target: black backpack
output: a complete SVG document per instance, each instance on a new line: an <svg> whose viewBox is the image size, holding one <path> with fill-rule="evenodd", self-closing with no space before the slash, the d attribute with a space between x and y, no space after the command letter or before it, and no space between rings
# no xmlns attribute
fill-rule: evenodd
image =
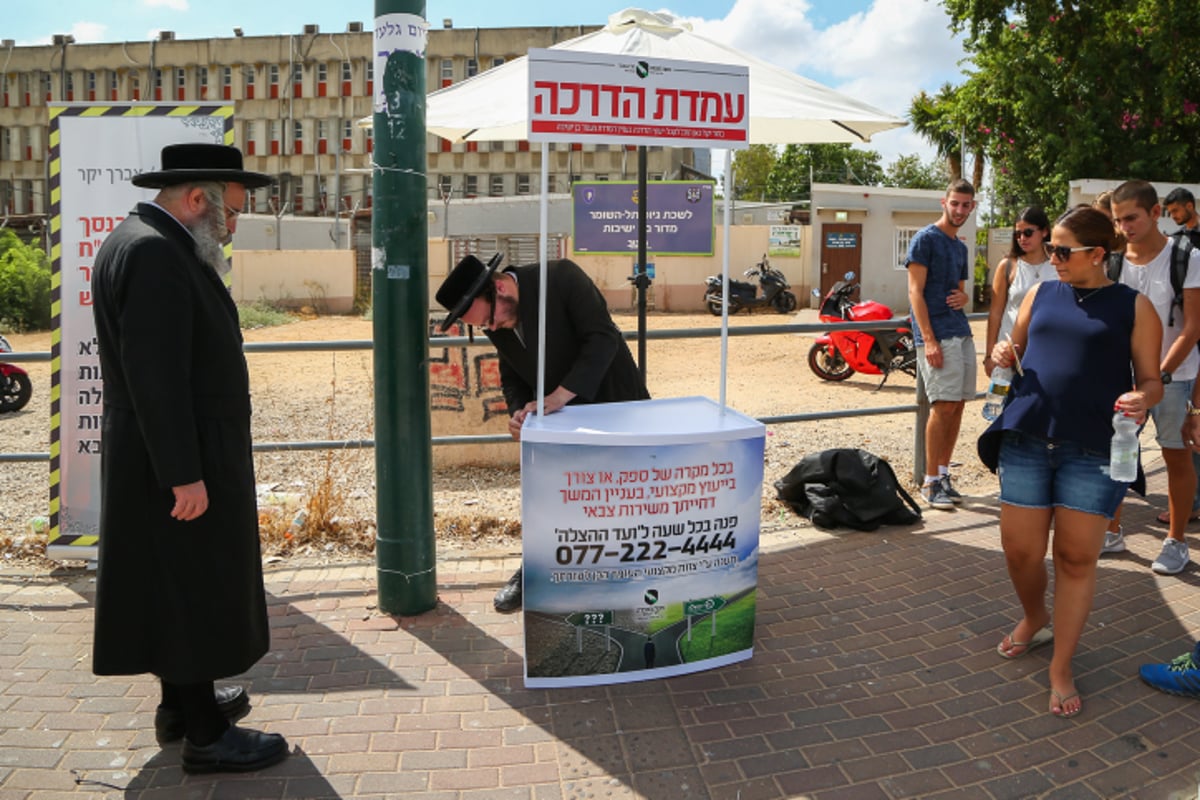
<svg viewBox="0 0 1200 800"><path fill-rule="evenodd" d="M1170 257L1170 280L1174 294L1174 298L1168 316L1168 325L1174 326L1174 312L1176 305L1182 310L1183 296L1183 287L1191 254L1194 249L1200 246L1200 231L1182 230L1169 235ZM1115 282L1119 282L1123 267L1124 259L1124 252L1113 252L1108 255L1106 263L1106 272L1109 278Z"/></svg>
<svg viewBox="0 0 1200 800"><path fill-rule="evenodd" d="M837 448L807 455L790 470L788 474L774 484L779 499L820 528L847 527L864 531L872 531L885 524L913 524L922 518L920 507L900 485L890 465L876 455L860 449Z"/></svg>

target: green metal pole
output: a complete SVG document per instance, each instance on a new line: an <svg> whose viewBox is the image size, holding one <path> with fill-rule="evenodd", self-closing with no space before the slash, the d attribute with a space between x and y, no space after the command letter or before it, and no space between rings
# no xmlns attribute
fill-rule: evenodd
<svg viewBox="0 0 1200 800"><path fill-rule="evenodd" d="M436 607L436 553L432 505L432 457L428 363L428 284L425 152L425 3L420 0L375 0L375 68L372 251L377 526L376 547L379 609L388 614L418 614Z"/></svg>

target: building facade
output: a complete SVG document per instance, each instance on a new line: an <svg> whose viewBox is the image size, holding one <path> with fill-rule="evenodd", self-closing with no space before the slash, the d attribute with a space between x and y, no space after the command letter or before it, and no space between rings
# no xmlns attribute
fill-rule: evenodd
<svg viewBox="0 0 1200 800"><path fill-rule="evenodd" d="M49 103L233 102L236 142L245 154L247 168L278 177L275 186L248 193L247 212L334 216L370 206L372 131L356 124L373 113L373 31L354 21L341 33L323 33L313 24L294 34L246 37L239 28L229 37L183 41L165 30L153 41L79 44L70 35L58 35L50 45L18 46L11 40L0 41L0 218L45 216L50 206L47 190L48 108ZM541 152L524 142L454 142L427 136L427 187L430 200L539 194ZM430 29L427 46L427 91L445 87L526 53L531 47L547 47L597 29L593 26L482 29L455 29L447 19L441 29ZM601 145L556 144L550 149L550 192L567 192L573 180L631 180L637 173L635 148ZM648 148L648 172L651 179L678 177L682 163L692 163L691 150Z"/></svg>

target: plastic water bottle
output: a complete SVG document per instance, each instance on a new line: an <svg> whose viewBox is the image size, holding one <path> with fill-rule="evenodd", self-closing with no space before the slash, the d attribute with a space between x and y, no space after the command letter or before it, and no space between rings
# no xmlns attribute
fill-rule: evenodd
<svg viewBox="0 0 1200 800"><path fill-rule="evenodd" d="M1114 431L1110 448L1110 478L1116 482L1131 483L1136 480L1139 450L1138 423L1133 419L1118 411L1113 417L1112 424Z"/></svg>
<svg viewBox="0 0 1200 800"><path fill-rule="evenodd" d="M992 372L990 381L981 414L986 420L991 421L999 416L1010 388L1013 372L1012 368L995 367Z"/></svg>

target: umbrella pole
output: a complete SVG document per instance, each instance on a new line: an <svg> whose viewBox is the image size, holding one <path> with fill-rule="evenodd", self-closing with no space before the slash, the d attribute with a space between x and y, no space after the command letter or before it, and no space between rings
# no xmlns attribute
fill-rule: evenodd
<svg viewBox="0 0 1200 800"><path fill-rule="evenodd" d="M729 284L730 241L733 164L732 150L726 149L725 154L724 187L722 268L722 314L720 344L720 380L719 395L720 413L724 415L726 407L726 389L728 338Z"/></svg>
<svg viewBox="0 0 1200 800"><path fill-rule="evenodd" d="M647 147L639 144L638 151L638 260L636 281L638 300L638 363L643 385L646 381L646 315L647 311L646 292L650 282L647 272Z"/></svg>
<svg viewBox="0 0 1200 800"><path fill-rule="evenodd" d="M546 336L545 322L548 287L547 241L548 227L549 159L548 142L541 142L541 184L542 188L539 204L539 272L540 289L538 303L538 320L537 343L538 360L537 369L537 416L539 420L544 419Z"/></svg>

